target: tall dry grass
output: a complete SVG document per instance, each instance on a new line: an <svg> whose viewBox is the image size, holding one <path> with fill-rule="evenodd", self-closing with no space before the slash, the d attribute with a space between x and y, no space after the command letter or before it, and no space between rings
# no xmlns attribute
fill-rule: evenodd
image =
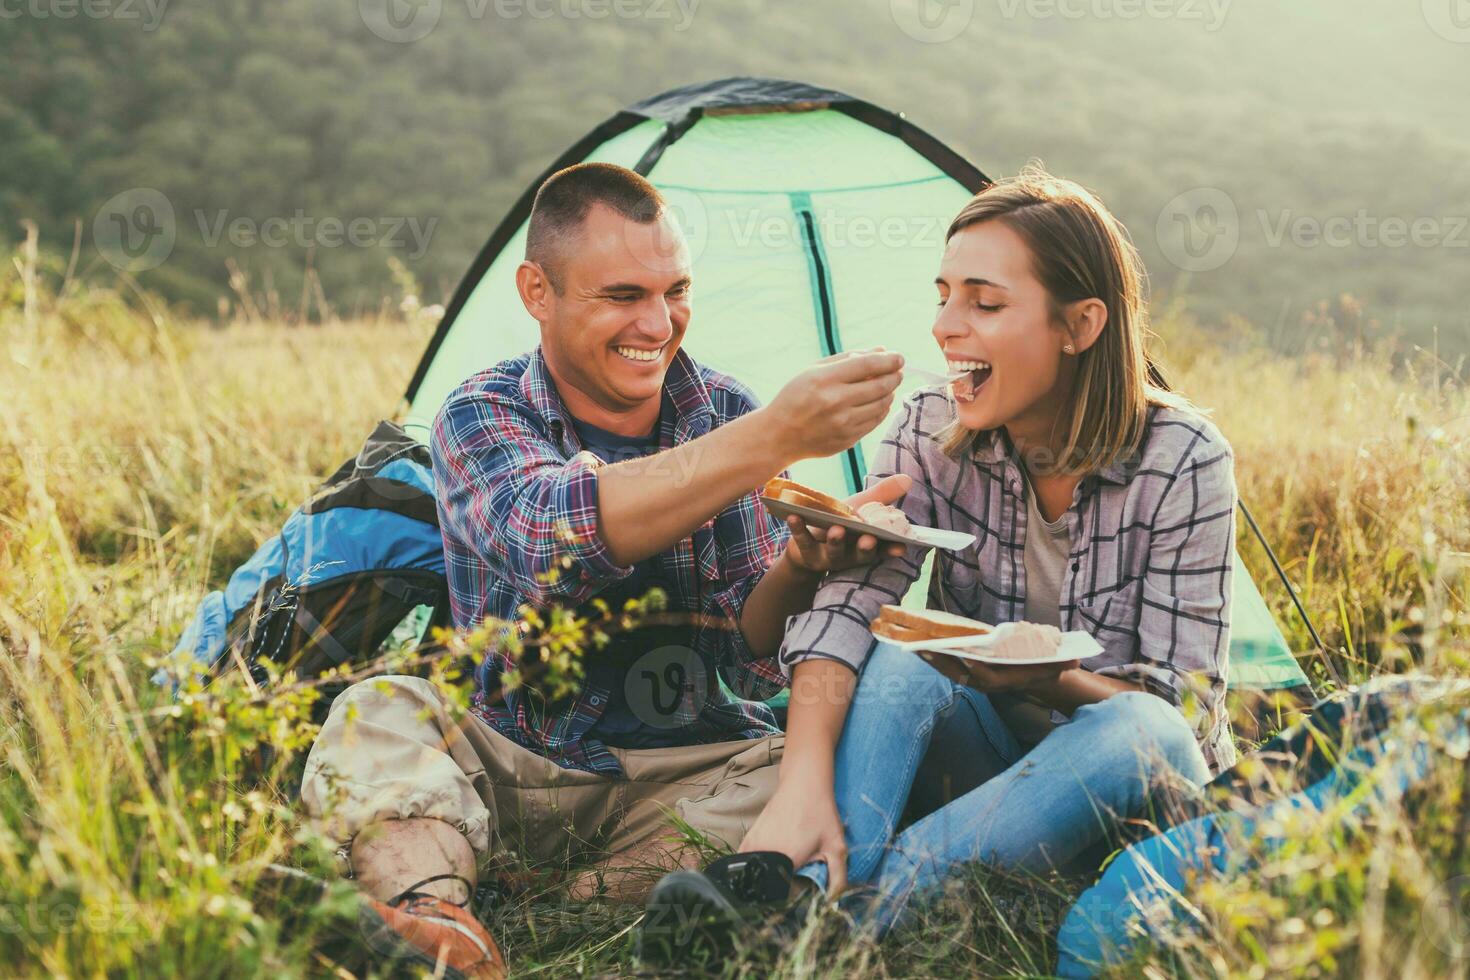
<svg viewBox="0 0 1470 980"><path fill-rule="evenodd" d="M21 267L0 280L0 654L0 962L22 975L276 976L360 971L348 887L322 891L272 870L283 862L325 874L328 860L293 810L289 783L311 729L289 697L261 705L224 690L213 700L177 707L147 683L147 659L169 648L206 587L219 584L394 405L427 337L427 327L385 321L305 327L176 323L142 297L90 290L51 295ZM1407 366L1362 353L1343 361L1282 361L1248 345L1225 347L1181 316L1163 323L1177 385L1210 407L1238 450L1241 486L1282 555L1342 672L1354 679L1415 664L1434 672L1464 672L1465 575L1450 571L1454 552L1470 550L1466 494L1470 441L1466 394L1423 359ZM1308 840L1290 864L1197 896L1209 944L1187 934L1142 965L1151 974L1180 966L1237 975L1332 972L1331 963L1385 975L1408 962L1422 971L1463 967L1424 936L1423 913L1432 885L1469 870L1454 837L1463 803L1459 779L1446 777L1415 810L1386 815L1368 838ZM731 963L731 973L898 976L1046 972L1052 963L1051 936L1076 884L1011 882L978 872L883 948L823 944L821 922L791 948ZM567 903L553 884L485 911L515 966L552 975L627 971L633 910ZM1300 650L1307 639L1257 546L1245 540L1246 555Z"/></svg>
<svg viewBox="0 0 1470 980"><path fill-rule="evenodd" d="M1462 565L1470 534L1470 400L1464 387L1465 364L1445 362L1432 351L1349 350L1287 359L1251 342L1226 347L1184 315L1176 315L1161 324L1163 360L1176 367L1179 387L1210 410L1236 450L1239 490L1289 574L1343 677L1349 681L1427 661L1447 629L1463 626L1467 581ZM1241 543L1247 561L1296 651L1313 650L1310 635L1256 539L1242 528ZM1315 657L1303 663L1321 681L1331 683Z"/></svg>
<svg viewBox="0 0 1470 980"><path fill-rule="evenodd" d="M0 363L0 679L0 960L29 975L250 975L303 972L317 962L327 934L348 929L350 906L312 901L270 909L268 895L294 886L266 874L270 862L313 855L272 775L288 774L299 713L288 704L250 705L242 697L182 713L147 683L146 659L170 648L195 601L277 528L322 474L351 453L374 422L392 407L427 333L402 323L339 324L305 331L249 324L222 330L171 321L145 298L92 290L58 297L32 290L19 303L12 280L0 289L0 333L7 355ZM261 746L286 749L263 776L257 763Z"/></svg>

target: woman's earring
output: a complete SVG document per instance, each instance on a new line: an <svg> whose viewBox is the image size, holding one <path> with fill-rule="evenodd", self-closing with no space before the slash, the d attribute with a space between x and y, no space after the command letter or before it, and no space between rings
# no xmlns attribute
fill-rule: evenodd
<svg viewBox="0 0 1470 980"><path fill-rule="evenodd" d="M1074 348L1071 344L1063 346L1063 352L1068 355L1072 355L1074 352Z"/></svg>

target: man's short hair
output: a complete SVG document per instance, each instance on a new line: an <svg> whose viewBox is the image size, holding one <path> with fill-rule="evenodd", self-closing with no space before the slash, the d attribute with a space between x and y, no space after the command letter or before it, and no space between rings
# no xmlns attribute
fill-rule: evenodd
<svg viewBox="0 0 1470 980"><path fill-rule="evenodd" d="M664 214L665 202L655 187L641 175L624 167L606 163L582 163L558 171L542 183L535 196L528 227L526 258L541 265L557 294L562 290L560 264L592 207L598 203L610 208L623 217L641 224L650 224Z"/></svg>

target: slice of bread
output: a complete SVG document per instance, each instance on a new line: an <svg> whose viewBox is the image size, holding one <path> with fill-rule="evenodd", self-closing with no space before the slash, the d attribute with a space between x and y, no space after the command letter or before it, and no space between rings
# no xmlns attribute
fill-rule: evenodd
<svg viewBox="0 0 1470 980"><path fill-rule="evenodd" d="M871 628L874 633L884 639L899 643L915 642L930 639L923 632L908 627L900 626L880 620L875 620Z"/></svg>
<svg viewBox="0 0 1470 980"><path fill-rule="evenodd" d="M811 508L839 516L855 518L857 513L843 501L821 492L790 480L778 477L771 480L765 485L762 492L763 496L788 503Z"/></svg>
<svg viewBox="0 0 1470 980"><path fill-rule="evenodd" d="M885 605L871 627L875 635L899 642L983 635L993 632L991 626L975 620L938 610L911 610L892 605Z"/></svg>

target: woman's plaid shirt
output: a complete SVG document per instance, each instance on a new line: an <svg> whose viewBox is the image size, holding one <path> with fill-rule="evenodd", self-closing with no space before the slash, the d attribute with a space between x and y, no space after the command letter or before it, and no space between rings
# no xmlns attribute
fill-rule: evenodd
<svg viewBox="0 0 1470 980"><path fill-rule="evenodd" d="M1085 477L1066 516L1072 547L1060 604L1063 629L1087 631L1106 651L1083 664L1089 670L1135 682L1178 707L1191 719L1212 772L1233 765L1235 754L1225 707L1234 557L1236 493L1231 449L1214 425L1195 411L1172 407L1151 408L1146 438L1136 458ZM977 542L960 552L938 551L928 605L996 624L1023 619L1026 593L1024 554L1028 517L1024 476L1003 433L985 433L970 454L955 459L942 452L938 434L954 417L954 407L942 389L926 387L906 401L902 417L883 442L868 480L905 472L915 481L901 507L913 523L971 533ZM780 656L787 669L806 658L831 658L859 670L875 642L868 628L884 603L898 603L920 573L922 554L912 549L907 555L831 577L819 592L813 611L791 619Z"/></svg>
<svg viewBox="0 0 1470 980"><path fill-rule="evenodd" d="M539 348L471 377L451 394L435 419L431 448L454 626L470 629L487 618L514 619L522 604L578 606L633 572L612 562L598 532L597 492L599 459L583 450ZM748 493L655 560L668 587L668 610L701 614L705 621L694 631L693 648L709 671L709 696L689 734L702 742L778 735L773 713L761 702L783 689L784 677L776 657L756 657L737 625L747 597L787 543L788 529L765 512L755 493ZM480 666L480 694L471 702L475 712L501 734L563 766L615 775L622 770L605 744L585 735L605 710L610 692L587 683L574 697L546 708L517 690L486 697L499 689L498 675L511 664L494 655ZM663 448L693 440L757 407L753 394L737 381L699 365L680 351L668 369L664 388L675 411L660 423ZM712 678L717 675L750 701L730 697Z"/></svg>

